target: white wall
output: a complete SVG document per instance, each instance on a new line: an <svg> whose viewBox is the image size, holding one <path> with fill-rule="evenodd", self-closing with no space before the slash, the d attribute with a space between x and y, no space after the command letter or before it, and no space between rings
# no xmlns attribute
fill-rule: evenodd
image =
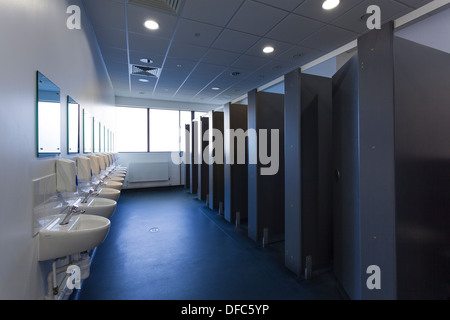
<svg viewBox="0 0 450 320"><path fill-rule="evenodd" d="M65 23L69 16L66 12L68 5L82 5L81 0L0 0L0 65L2 72L0 79L0 257L0 299L44 299L46 287L46 277L51 267L49 262L37 262L37 238L32 238L32 180L54 172L55 158L36 158L36 114L35 110L36 88L36 71L39 70L61 88L61 157L66 158L66 115L65 100L67 95L71 96L92 114L107 124L110 129L115 127L114 119L109 112L115 103L113 91L91 27L84 11L82 11L82 30L68 30Z"/></svg>

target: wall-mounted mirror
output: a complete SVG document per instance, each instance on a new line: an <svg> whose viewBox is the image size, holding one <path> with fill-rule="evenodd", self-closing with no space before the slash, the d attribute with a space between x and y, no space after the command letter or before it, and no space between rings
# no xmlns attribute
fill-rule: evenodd
<svg viewBox="0 0 450 320"><path fill-rule="evenodd" d="M100 152L100 122L96 119L94 117L94 131L93 135L94 143L94 151L95 153Z"/></svg>
<svg viewBox="0 0 450 320"><path fill-rule="evenodd" d="M84 110L83 115L83 152L86 153L92 153L93 149L93 118L91 114L88 111Z"/></svg>
<svg viewBox="0 0 450 320"><path fill-rule="evenodd" d="M104 126L100 126L100 152L103 152L104 150Z"/></svg>
<svg viewBox="0 0 450 320"><path fill-rule="evenodd" d="M78 103L72 98L69 95L67 98L67 144L68 148L67 150L68 154L75 154L80 152L79 140L80 132L80 107Z"/></svg>
<svg viewBox="0 0 450 320"><path fill-rule="evenodd" d="M60 96L60 88L38 71L37 74L37 131L37 157L56 155L61 153L60 146L60 121L61 123L60 114L61 103Z"/></svg>

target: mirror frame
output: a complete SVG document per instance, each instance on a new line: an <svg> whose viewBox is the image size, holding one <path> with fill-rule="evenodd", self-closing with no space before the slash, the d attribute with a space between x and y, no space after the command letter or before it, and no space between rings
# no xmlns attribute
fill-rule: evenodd
<svg viewBox="0 0 450 320"><path fill-rule="evenodd" d="M85 109L83 109L83 152L84 154L88 154L93 153L93 130L94 122L93 124L94 118L90 113L90 112ZM91 129L90 131L91 135L90 139L91 149L89 150L86 149L86 140L87 142L86 135L86 125L90 125ZM87 124L86 122L86 116L89 115L90 119L90 122L89 120Z"/></svg>
<svg viewBox="0 0 450 320"><path fill-rule="evenodd" d="M61 123L60 119L61 111L61 90L57 85L41 72L38 70L36 73L36 153L37 157L43 157L56 156L61 154ZM40 135L39 120L40 112L39 114L40 89L39 85L41 81L40 78L43 77L53 84L58 89L57 94L59 96L58 123L59 124L58 131L59 143L58 152L41 152L40 149L39 139Z"/></svg>
<svg viewBox="0 0 450 320"><path fill-rule="evenodd" d="M79 103L75 101L72 97L68 96L67 97L67 154L79 154L80 152L80 113L81 107ZM70 128L70 112L69 108L71 103L76 105L78 106L77 117L77 146L76 151L71 151L70 148L70 139L71 135Z"/></svg>

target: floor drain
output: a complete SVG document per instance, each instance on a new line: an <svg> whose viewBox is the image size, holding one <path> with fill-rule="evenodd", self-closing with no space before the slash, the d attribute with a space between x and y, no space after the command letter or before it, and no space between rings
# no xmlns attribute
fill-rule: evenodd
<svg viewBox="0 0 450 320"><path fill-rule="evenodd" d="M155 233L159 231L159 228L155 227L151 228L150 231L151 233Z"/></svg>

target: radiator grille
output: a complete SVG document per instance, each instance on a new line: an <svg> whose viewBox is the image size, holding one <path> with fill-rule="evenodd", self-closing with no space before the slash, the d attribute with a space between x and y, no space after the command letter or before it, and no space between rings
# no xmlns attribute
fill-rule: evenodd
<svg viewBox="0 0 450 320"><path fill-rule="evenodd" d="M168 162L164 162L154 163L144 162L146 163L129 163L129 169L128 176L129 174L128 182L132 183L137 182L146 182L165 181L169 181L169 166Z"/></svg>

